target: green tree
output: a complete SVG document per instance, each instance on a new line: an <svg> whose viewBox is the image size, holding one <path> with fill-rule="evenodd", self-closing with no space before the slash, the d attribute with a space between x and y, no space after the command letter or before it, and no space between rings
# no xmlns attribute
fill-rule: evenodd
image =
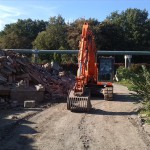
<svg viewBox="0 0 150 150"><path fill-rule="evenodd" d="M135 97L136 95L139 99L140 97L140 99L144 105L144 107L146 111L150 111L150 70L149 70L144 66L142 66L142 72L137 74L133 74L131 78L131 81L130 81L132 85L131 90L136 92Z"/></svg>
<svg viewBox="0 0 150 150"><path fill-rule="evenodd" d="M6 48L19 48L26 49L24 48L31 49L32 47L32 43L34 39L35 39L39 32L40 32L46 29L47 24L48 23L42 20L36 20L34 21L30 19L24 20L19 19L17 22L18 23L14 23L6 25L5 26L4 30L0 32L0 47L5 49Z"/></svg>
<svg viewBox="0 0 150 150"><path fill-rule="evenodd" d="M81 38L82 29L83 25L85 22L89 23L90 27L93 32L95 37L97 37L99 21L98 20L94 18L90 18L86 20L87 19L82 18L78 18L80 19L77 19L68 26L68 42L71 49L79 49L79 42Z"/></svg>
<svg viewBox="0 0 150 150"><path fill-rule="evenodd" d="M49 23L46 29L46 31L39 33L36 39L34 40L33 45L35 47L39 49L46 49L53 50L51 49L55 50L60 48L61 46L66 48L66 49L68 48L67 39L67 27L65 23L65 21L59 14L56 18L56 15L55 17L51 17L49 21Z"/></svg>
<svg viewBox="0 0 150 150"><path fill-rule="evenodd" d="M100 23L98 27L97 26L97 31L95 35L96 35L95 38L97 45L97 49L102 50L100 49L105 50L119 50L123 48L124 46L124 35L122 29L122 28L117 25L114 25L116 24L109 22L111 21L106 20L106 21Z"/></svg>
<svg viewBox="0 0 150 150"><path fill-rule="evenodd" d="M39 33L35 40L34 39L33 46L38 49L56 50L61 49L63 46L63 49L68 49L69 47L67 41L67 26L65 22L64 18L62 18L59 14L58 16L50 17L50 19L47 27L45 31ZM61 56L57 54L51 55L46 55L42 54L41 57L41 59L45 59L57 61L61 62Z"/></svg>
<svg viewBox="0 0 150 150"><path fill-rule="evenodd" d="M116 25L117 25L122 28L124 36L124 49L133 50L141 50L146 48L150 46L150 45L148 46L146 41L148 40L147 37L149 27L148 22L148 13L146 10L134 9L128 9L125 11L123 11L119 14L116 10L116 12L111 13L111 15L107 17L107 21L108 20Z"/></svg>

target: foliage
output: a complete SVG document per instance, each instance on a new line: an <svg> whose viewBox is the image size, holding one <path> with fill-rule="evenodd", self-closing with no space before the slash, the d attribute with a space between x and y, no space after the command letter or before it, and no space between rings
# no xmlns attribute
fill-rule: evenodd
<svg viewBox="0 0 150 150"><path fill-rule="evenodd" d="M81 37L82 27L85 22L88 22L93 33L95 38L96 46L98 50L150 50L150 20L148 17L148 13L146 10L134 9L128 9L119 13L116 11L111 13L105 20L101 22L94 18L85 19L83 18L79 18L74 21L70 23L66 23L64 18L60 15L56 16L50 18L48 22L41 20L35 20L27 19L23 20L19 19L16 23L6 25L3 31L0 32L0 48L9 48L32 49L30 48L55 50L63 48L64 49L79 49L79 41ZM60 57L60 56L56 54L52 55L46 55L42 54L39 58L49 60L54 59L60 62L76 62L77 58L75 54L71 59L65 54ZM149 58L144 56L137 56L132 58L132 61L136 62L136 63L144 61L145 62L150 62ZM123 57L117 56L115 58L115 62L122 62L124 61Z"/></svg>
<svg viewBox="0 0 150 150"><path fill-rule="evenodd" d="M117 76L119 79L120 80L131 80L132 77L136 74L142 73L142 65L140 64L132 64L130 68L124 68L124 66L120 66L117 70Z"/></svg>
<svg viewBox="0 0 150 150"><path fill-rule="evenodd" d="M141 99L142 99L143 103L149 104L147 105L148 107L146 108L150 110L149 107L150 109L149 105L150 107L150 71L148 69L147 70L145 66L142 66L142 72L137 74L134 74L131 78L132 88L130 89L136 92L138 97Z"/></svg>
<svg viewBox="0 0 150 150"><path fill-rule="evenodd" d="M150 123L150 70L148 69L143 65L141 66L137 65L133 65L130 69L126 69L122 67L119 67L118 70L118 77L121 79L119 83L120 83L127 86L129 89L130 90L135 92L134 96L138 98L141 102L143 105L143 107L140 113L141 113L142 116L145 116L144 120L146 120L146 122Z"/></svg>
<svg viewBox="0 0 150 150"><path fill-rule="evenodd" d="M85 22L89 23L90 26L95 36L96 37L97 34L98 36L98 27L99 29L98 25L101 23L99 21L93 18L90 18L86 20L84 18L81 18L77 19L68 26L68 39L69 47L71 47L71 49L79 49L79 41L81 37L82 29L82 27ZM96 41L97 45L99 45L99 43L97 43L97 38L96 38L95 37Z"/></svg>
<svg viewBox="0 0 150 150"><path fill-rule="evenodd" d="M144 49L149 49L150 45L150 41L147 36L150 34L149 27L148 12L145 10L135 9L131 9L131 8L121 12L120 14L116 11L112 13L111 14L111 15L106 19L113 23L117 25L122 28L124 35L124 49L136 50L140 50L146 48Z"/></svg>
<svg viewBox="0 0 150 150"><path fill-rule="evenodd" d="M117 73L116 71L117 75L118 79L119 79L119 83L123 85L128 87L128 89L131 89L132 85L131 82L132 76L133 78L135 74L138 74L142 72L142 65L140 64L132 64L130 68L124 68L124 65L123 67L121 63L120 65L121 66L117 68Z"/></svg>
<svg viewBox="0 0 150 150"><path fill-rule="evenodd" d="M67 27L64 18L63 18L59 15L56 17L50 17L49 23L45 31L40 32L34 41L33 44L34 48L35 47L38 49L56 50L61 49L66 49L68 48L67 37ZM44 59L52 61L50 60L52 60L56 61L60 63L61 61L61 57L60 55L55 53L54 55L49 55L51 54L45 55L44 54L40 55L40 57L42 60Z"/></svg>
<svg viewBox="0 0 150 150"><path fill-rule="evenodd" d="M111 45L109 47L109 49L113 49L118 50L119 47L121 47L121 50L137 50L141 51L145 49L146 50L150 50L150 38L149 40L150 33L150 29L149 31L150 25L150 19L148 19L148 12L144 9L145 10L135 9L137 8L133 9L130 8L120 13L116 11L112 13L111 14L111 15L106 18L106 21L108 21L115 25L119 28L119 36L116 33L116 36L114 36L114 40L117 37L120 37L120 40L118 39L115 46L115 42L113 40L114 47L110 47ZM140 56L139 58L138 56L131 59L136 63L142 62L142 61L146 62L150 62L148 57ZM110 34L110 38L108 36L108 40L109 39L113 38L112 37ZM117 61L122 61L118 58L120 57L117 57Z"/></svg>
<svg viewBox="0 0 150 150"><path fill-rule="evenodd" d="M35 39L39 32L40 32L46 29L47 24L48 23L42 20L36 20L34 21L30 19L24 20L19 19L17 22L18 23L14 23L6 25L5 26L4 30L0 32L0 47L4 49L7 48L11 48L18 49L16 48L25 49L31 49L32 47L32 43L34 39Z"/></svg>
<svg viewBox="0 0 150 150"><path fill-rule="evenodd" d="M117 25L113 23L108 20L104 21L99 25L99 26L98 30L96 34L96 38L98 49L108 50L112 49L110 50L119 50L123 48L124 46L124 34L122 28Z"/></svg>
<svg viewBox="0 0 150 150"><path fill-rule="evenodd" d="M134 74L138 74L142 72L142 64L132 64L130 68L130 71L134 73Z"/></svg>
<svg viewBox="0 0 150 150"><path fill-rule="evenodd" d="M64 64L69 64L67 63L71 64L69 63L74 63L74 64L78 62L77 59L77 55L75 54L64 54L61 56L61 60L63 61L60 61Z"/></svg>
<svg viewBox="0 0 150 150"><path fill-rule="evenodd" d="M135 75L131 78L131 81L132 85L131 90L136 92L135 96L139 98L140 98L141 101L144 107L143 108L141 112L142 115L143 113L145 117L144 120L148 123L150 123L150 70L149 70L144 66L142 66L142 72L137 74L133 74Z"/></svg>
<svg viewBox="0 0 150 150"><path fill-rule="evenodd" d="M58 48L63 47L67 49L68 48L67 39L67 27L65 23L65 20L59 15L56 17L51 17L49 21L49 23L45 31L42 32L38 34L37 38L34 40L33 45L35 47L38 49L42 49L55 50L60 49Z"/></svg>
<svg viewBox="0 0 150 150"><path fill-rule="evenodd" d="M123 67L125 66L120 66L117 70L117 76L120 82L122 80L126 80L130 79L133 72L130 70L126 68Z"/></svg>

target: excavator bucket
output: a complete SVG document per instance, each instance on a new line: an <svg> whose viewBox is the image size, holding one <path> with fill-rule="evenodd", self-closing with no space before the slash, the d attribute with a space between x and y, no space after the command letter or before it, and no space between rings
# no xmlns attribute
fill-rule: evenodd
<svg viewBox="0 0 150 150"><path fill-rule="evenodd" d="M84 95L80 96L81 95L75 95L73 90L71 90L67 99L67 109L73 111L89 111L91 108L90 96L90 92L88 91L85 92Z"/></svg>

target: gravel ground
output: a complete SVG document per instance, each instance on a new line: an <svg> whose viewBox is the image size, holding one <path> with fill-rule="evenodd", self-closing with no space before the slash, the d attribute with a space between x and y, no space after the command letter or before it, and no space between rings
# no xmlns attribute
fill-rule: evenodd
<svg viewBox="0 0 150 150"><path fill-rule="evenodd" d="M91 101L93 108L91 112L87 113L75 113L71 112L66 109L66 103L61 103L46 109L27 119L22 120L16 127L12 129L9 135L5 138L0 140L0 150L150 150L150 135L145 131L141 121L136 112L139 106L130 95L128 89L123 86L115 84L114 89L115 96L114 97L114 101L104 101L102 97L93 97Z"/></svg>

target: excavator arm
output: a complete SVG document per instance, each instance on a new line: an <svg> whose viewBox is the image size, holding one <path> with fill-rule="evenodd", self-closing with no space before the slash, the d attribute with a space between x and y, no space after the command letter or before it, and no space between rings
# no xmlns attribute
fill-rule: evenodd
<svg viewBox="0 0 150 150"><path fill-rule="evenodd" d="M90 94L92 90L97 91L102 91L105 100L112 100L113 94L113 88L111 80L113 75L112 71L111 70L113 69L109 69L107 68L111 68L112 64L113 64L110 58L101 58L100 62L102 63L98 65L101 67L99 69L97 63L96 47L94 37L92 32L89 28L89 27L88 23L86 23L83 25L81 38L79 46L78 61L78 68L75 86L74 87L69 93L67 100L67 109L72 111L77 110L89 111L92 107L90 99Z"/></svg>
<svg viewBox="0 0 150 150"><path fill-rule="evenodd" d="M78 56L78 68L75 87L74 93L75 91L75 95L82 95L84 94L85 86L89 84L96 84L97 82L97 74L98 68L97 70L96 55L96 48L93 34L92 33L89 29L89 27L88 23L86 23L83 25L81 39L79 46L80 48Z"/></svg>
<svg viewBox="0 0 150 150"><path fill-rule="evenodd" d="M67 101L67 108L70 110L82 110L86 111L90 110L91 106L90 97L90 90L87 89L86 86L91 84L92 85L96 84L97 82L97 74L98 68L97 70L96 55L96 48L94 40L94 37L91 31L90 31L88 23L86 23L83 25L81 38L79 45L78 62L78 68L75 86L74 87L70 92Z"/></svg>

